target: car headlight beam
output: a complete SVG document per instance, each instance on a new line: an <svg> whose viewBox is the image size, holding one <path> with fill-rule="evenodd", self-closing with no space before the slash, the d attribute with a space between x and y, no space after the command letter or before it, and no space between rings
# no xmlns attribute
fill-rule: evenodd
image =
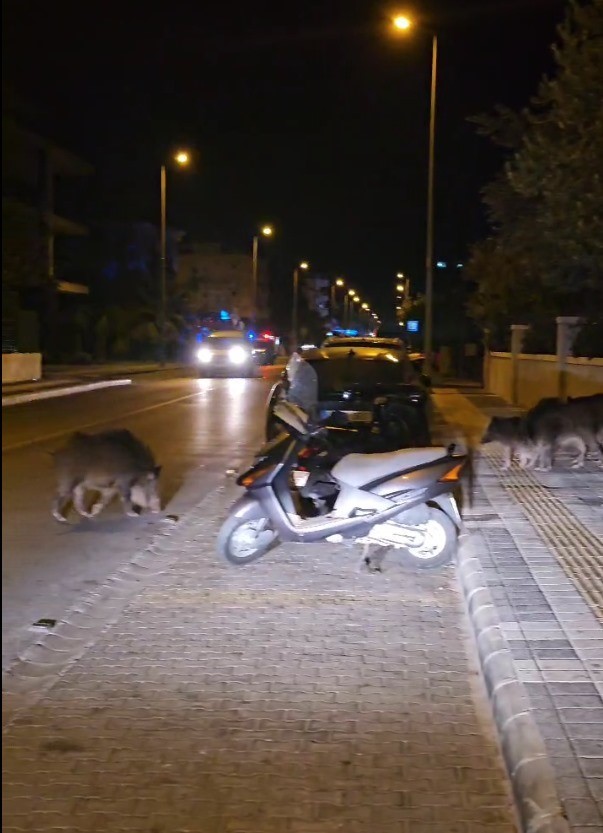
<svg viewBox="0 0 603 833"><path fill-rule="evenodd" d="M243 347L239 346L234 346L229 349L228 353L228 357L231 363L238 365L242 364L249 358L249 354Z"/></svg>
<svg viewBox="0 0 603 833"><path fill-rule="evenodd" d="M197 357L200 362L206 364L211 362L212 358L212 351L207 347L201 347L197 352Z"/></svg>

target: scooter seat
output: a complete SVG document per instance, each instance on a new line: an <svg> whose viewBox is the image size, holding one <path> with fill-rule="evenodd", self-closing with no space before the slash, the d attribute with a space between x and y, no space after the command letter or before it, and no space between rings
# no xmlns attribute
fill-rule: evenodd
<svg viewBox="0 0 603 833"><path fill-rule="evenodd" d="M366 454L352 453L346 456L336 463L332 470L332 475L339 481L344 484L355 487L359 487L406 469L410 469L436 460L446 456L448 450L444 447L427 447L423 448L404 449L385 453Z"/></svg>

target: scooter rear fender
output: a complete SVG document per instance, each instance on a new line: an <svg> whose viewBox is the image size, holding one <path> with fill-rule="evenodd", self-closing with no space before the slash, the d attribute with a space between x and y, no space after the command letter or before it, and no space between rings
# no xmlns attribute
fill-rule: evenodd
<svg viewBox="0 0 603 833"><path fill-rule="evenodd" d="M458 530L462 526L462 521L457 502L453 494L449 493L445 493L431 498L430 502L436 504L453 522Z"/></svg>

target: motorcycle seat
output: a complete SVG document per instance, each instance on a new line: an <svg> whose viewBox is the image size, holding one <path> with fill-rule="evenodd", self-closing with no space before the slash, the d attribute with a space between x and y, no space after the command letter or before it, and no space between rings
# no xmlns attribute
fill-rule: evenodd
<svg viewBox="0 0 603 833"><path fill-rule="evenodd" d="M366 454L352 453L346 456L336 463L332 470L332 474L339 482L356 488L404 470L413 468L442 458L447 455L447 449L443 447L427 447L423 448L404 449L385 453Z"/></svg>

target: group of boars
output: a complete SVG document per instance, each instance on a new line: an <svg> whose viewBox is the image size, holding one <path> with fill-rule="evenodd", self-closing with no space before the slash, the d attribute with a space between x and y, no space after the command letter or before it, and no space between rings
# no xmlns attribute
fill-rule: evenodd
<svg viewBox="0 0 603 833"><path fill-rule="evenodd" d="M159 478L161 467L157 464L152 450L129 430L119 429L93 434L77 432L71 436L66 445L53 453L57 483L57 489L51 512L58 521L65 522L67 510L71 504L77 513L86 518L94 518L116 497L120 498L126 515L136 516L145 510L160 513ZM556 451L571 446L576 454L572 468L582 468L588 454L593 454L603 464L603 393L583 397L571 398L564 402L555 398L544 399L522 416L492 417L481 443L498 442L504 449L503 469L508 469L515 459L522 469L550 470L554 464Z"/></svg>

